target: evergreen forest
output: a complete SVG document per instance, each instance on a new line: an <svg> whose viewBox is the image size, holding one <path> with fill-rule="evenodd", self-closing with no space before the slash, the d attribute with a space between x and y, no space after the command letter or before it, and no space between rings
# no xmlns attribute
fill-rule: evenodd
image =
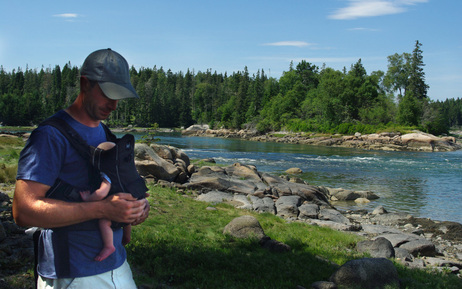
<svg viewBox="0 0 462 289"><path fill-rule="evenodd" d="M372 133L398 126L412 127L435 135L448 134L450 128L462 126L462 99L448 98L444 101L431 101L427 95L428 86L425 79L422 44L416 40L413 52L389 55L387 71L374 71L368 74L360 59L348 69L336 70L325 66L319 67L308 62L292 63L279 79L268 76L263 69L250 76L246 66L243 71L221 74L211 70L194 72L190 70L175 73L161 67L130 69L131 81L141 98L120 101L117 109L105 123L113 127L125 127L130 125L138 127L151 127L156 126L167 128L187 127L193 124L208 124L214 128L253 128L262 133L283 130L298 132L316 132L350 134L357 132ZM62 67L34 69L19 69L8 72L0 66L0 123L5 126L25 126L36 125L55 112L71 104L79 92L79 68L69 62Z"/></svg>

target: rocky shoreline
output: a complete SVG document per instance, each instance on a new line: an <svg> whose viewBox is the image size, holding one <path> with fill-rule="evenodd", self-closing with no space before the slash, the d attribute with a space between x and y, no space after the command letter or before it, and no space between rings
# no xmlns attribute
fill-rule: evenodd
<svg viewBox="0 0 462 289"><path fill-rule="evenodd" d="M457 142L461 138L459 133L457 138L453 136L439 137L429 134L417 131L403 135L399 133L387 132L376 134L365 134L357 133L353 135L326 135L320 136L316 134L310 134L282 132L267 133L263 135L254 130L245 129L241 130L221 129L211 129L206 125L194 125L182 131L182 135L189 136L220 137L225 138L236 138L255 141L266 142L274 142L336 147L355 148L370 150L401 151L441 152L448 151L453 151L462 149L462 145Z"/></svg>
<svg viewBox="0 0 462 289"><path fill-rule="evenodd" d="M371 212L365 210L347 211L336 210L335 205L337 201L372 202L379 197L371 191L355 191L311 185L296 176L298 170L294 167L281 176L273 176L266 173L259 172L255 166L236 163L230 166L222 167L213 165L196 168L182 151L173 147L154 144L137 144L135 150L137 160L136 164L140 174L162 186L173 187L185 196L213 204L224 202L241 209L258 212L272 213L291 222L304 222L313 225L327 227L337 230L360 235L371 242L385 238L392 249L391 257L412 268L429 268L448 271L459 276L462 268L462 223L439 221L423 218L417 218L405 213L395 212L388 212L386 208L379 206ZM371 255L378 256L376 252L368 251ZM213 159L205 160L213 163Z"/></svg>

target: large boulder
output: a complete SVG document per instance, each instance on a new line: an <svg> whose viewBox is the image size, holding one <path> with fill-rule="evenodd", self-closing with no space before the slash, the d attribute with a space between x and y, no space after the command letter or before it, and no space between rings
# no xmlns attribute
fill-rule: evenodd
<svg viewBox="0 0 462 289"><path fill-rule="evenodd" d="M378 258L394 258L395 256L395 251L390 241L382 237L383 238L378 238L374 240L368 240L362 241L357 243L356 248L359 252L364 252L369 253L371 257Z"/></svg>
<svg viewBox="0 0 462 289"><path fill-rule="evenodd" d="M330 281L335 283L341 288L385 288L388 286L393 286L399 289L399 280L397 271L394 265L390 260L383 258L365 258L361 259L353 260L347 262L331 275Z"/></svg>
<svg viewBox="0 0 462 289"><path fill-rule="evenodd" d="M180 174L180 170L176 166L157 155L151 147L146 144L141 143L137 143L135 146L135 165L140 175L144 176L148 176L150 175L156 178L168 181L174 181L179 174Z"/></svg>
<svg viewBox="0 0 462 289"><path fill-rule="evenodd" d="M223 231L224 234L230 235L236 238L241 238L239 239L248 238L255 238L260 240L266 237L265 233L264 233L263 229L258 221L255 217L247 215L243 215L245 216L238 217L234 219L229 223L225 227Z"/></svg>

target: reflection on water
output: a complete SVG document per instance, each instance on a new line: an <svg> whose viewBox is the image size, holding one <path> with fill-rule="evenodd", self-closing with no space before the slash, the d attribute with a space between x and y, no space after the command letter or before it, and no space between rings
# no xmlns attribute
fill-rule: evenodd
<svg viewBox="0 0 462 289"><path fill-rule="evenodd" d="M407 212L415 216L428 217L433 219L454 221L462 223L462 213L460 209L462 204L462 151L434 153L414 152L388 152L312 146L295 144L271 143L264 143L232 139L214 138L173 136L164 134L159 136L159 144L171 145L183 149L191 159L214 158L218 163L225 164L241 163L255 165L259 171L275 174L279 174L292 167L298 167L303 170L302 178L311 184L355 190L369 190L379 195L380 199L367 204L348 203L347 205L337 205L339 209L360 208L372 209L379 205L383 205L388 211L400 211ZM141 135L135 135L138 139Z"/></svg>

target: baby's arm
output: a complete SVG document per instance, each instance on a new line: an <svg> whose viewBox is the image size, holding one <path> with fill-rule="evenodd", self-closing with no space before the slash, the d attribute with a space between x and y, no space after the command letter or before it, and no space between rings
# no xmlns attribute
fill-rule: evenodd
<svg viewBox="0 0 462 289"><path fill-rule="evenodd" d="M87 202L88 201L98 201L103 199L107 196L109 192L111 187L111 183L109 179L106 175L103 174L103 180L99 189L95 190L94 194L89 191L81 191L80 194L83 200Z"/></svg>

